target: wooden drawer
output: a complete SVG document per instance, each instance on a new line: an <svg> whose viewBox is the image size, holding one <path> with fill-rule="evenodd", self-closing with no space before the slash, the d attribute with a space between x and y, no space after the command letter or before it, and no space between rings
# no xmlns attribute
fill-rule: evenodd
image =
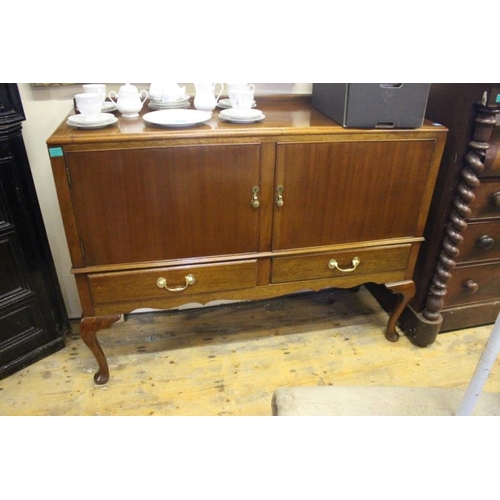
<svg viewBox="0 0 500 500"><path fill-rule="evenodd" d="M500 180L489 180L483 179L481 183L474 192L476 198L471 207L471 219L478 218L500 217Z"/></svg>
<svg viewBox="0 0 500 500"><path fill-rule="evenodd" d="M88 276L95 305L101 304L131 301L138 299L161 299L173 296L189 296L210 292L242 289L256 286L257 260L223 264L186 266L171 268L163 268L134 271L93 274ZM157 284L158 280L163 278L170 289L160 288ZM194 283L188 284L189 276L194 276Z"/></svg>
<svg viewBox="0 0 500 500"><path fill-rule="evenodd" d="M279 283L326 278L363 276L367 281L371 280L368 276L391 271L401 271L401 275L393 280L403 279L407 268L411 245L405 245L364 248L345 251L282 257L273 258L272 271L272 283ZM334 258L340 268L346 270L354 267L353 262L357 256L360 262L353 271L342 271L331 266L330 262Z"/></svg>
<svg viewBox="0 0 500 500"><path fill-rule="evenodd" d="M454 268L452 278L449 283L447 295L445 297L445 306L449 307L453 305L490 300L500 298L500 263L494 263L490 264L481 264Z"/></svg>
<svg viewBox="0 0 500 500"><path fill-rule="evenodd" d="M469 223L466 231L463 233L464 239L463 243L459 246L460 254L456 262L466 262L490 260L500 258L500 221L492 222L477 222Z"/></svg>

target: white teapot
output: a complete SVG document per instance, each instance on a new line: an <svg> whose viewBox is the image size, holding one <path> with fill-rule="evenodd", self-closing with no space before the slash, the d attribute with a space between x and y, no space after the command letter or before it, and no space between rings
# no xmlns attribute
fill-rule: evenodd
<svg viewBox="0 0 500 500"><path fill-rule="evenodd" d="M142 90L140 94L136 86L130 84L126 84L120 87L118 94L111 90L108 95L111 101L115 103L119 112L126 118L134 118L138 116L148 95L148 91ZM145 93L145 97L141 100L143 93ZM115 97L116 101L112 98Z"/></svg>

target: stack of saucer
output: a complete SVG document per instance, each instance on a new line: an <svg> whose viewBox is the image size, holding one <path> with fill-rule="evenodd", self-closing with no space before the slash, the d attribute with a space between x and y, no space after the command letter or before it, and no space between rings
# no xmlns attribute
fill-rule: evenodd
<svg viewBox="0 0 500 500"><path fill-rule="evenodd" d="M190 96L186 94L185 95L176 99L168 101L159 100L151 99L147 106L151 109L156 110L168 109L189 108L191 103L189 102Z"/></svg>
<svg viewBox="0 0 500 500"><path fill-rule="evenodd" d="M87 115L79 114L73 115L68 117L67 122L68 125L80 128L90 129L101 128L115 123L119 120L116 116L110 113L101 113L97 115Z"/></svg>
<svg viewBox="0 0 500 500"><path fill-rule="evenodd" d="M226 99L220 99L217 103L217 107L221 108L222 109L228 109L232 108L231 100L228 98ZM257 105L255 101L253 101L252 108L255 108L256 106Z"/></svg>
<svg viewBox="0 0 500 500"><path fill-rule="evenodd" d="M261 110L255 109L235 109L231 108L220 111L219 116L221 119L235 123L243 124L248 123L258 122L264 119L265 117Z"/></svg>

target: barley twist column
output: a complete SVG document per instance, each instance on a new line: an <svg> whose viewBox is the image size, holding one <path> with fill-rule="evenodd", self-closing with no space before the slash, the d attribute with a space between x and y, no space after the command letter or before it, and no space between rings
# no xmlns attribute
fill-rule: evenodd
<svg viewBox="0 0 500 500"><path fill-rule="evenodd" d="M462 234L467 228L467 220L471 213L470 205L475 199L474 191L480 184L478 176L484 169L484 159L493 127L495 126L498 109L477 104L478 115L475 119L475 127L473 140L469 144L469 149L464 159L464 167L461 173L462 179L457 188L457 195L453 203L453 210L450 215L445 237L434 274L426 303L426 307L422 313L423 317L430 321L436 321L440 319L440 312L444 304L444 298L447 292L447 284L451 277L451 272L456 264L455 260L459 255L459 247L463 240Z"/></svg>

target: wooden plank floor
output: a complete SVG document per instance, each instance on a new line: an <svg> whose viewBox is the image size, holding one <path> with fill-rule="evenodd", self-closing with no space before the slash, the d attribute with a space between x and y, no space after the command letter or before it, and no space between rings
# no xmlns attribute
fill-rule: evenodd
<svg viewBox="0 0 500 500"><path fill-rule="evenodd" d="M432 346L421 348L415 346L404 336L395 344L385 340L384 331L388 316L363 286L358 293L340 290L309 293L259 302L230 304L222 306L156 313L135 314L99 333L102 347L108 357L111 375L110 381L104 387L93 384L96 362L79 337L77 322L72 336L64 349L5 379L0 381L0 415L176 415L180 416L237 415L271 415L271 396L278 386L350 385L466 388L491 332L492 325L441 334ZM485 391L500 392L500 363L498 359L485 386Z"/></svg>

